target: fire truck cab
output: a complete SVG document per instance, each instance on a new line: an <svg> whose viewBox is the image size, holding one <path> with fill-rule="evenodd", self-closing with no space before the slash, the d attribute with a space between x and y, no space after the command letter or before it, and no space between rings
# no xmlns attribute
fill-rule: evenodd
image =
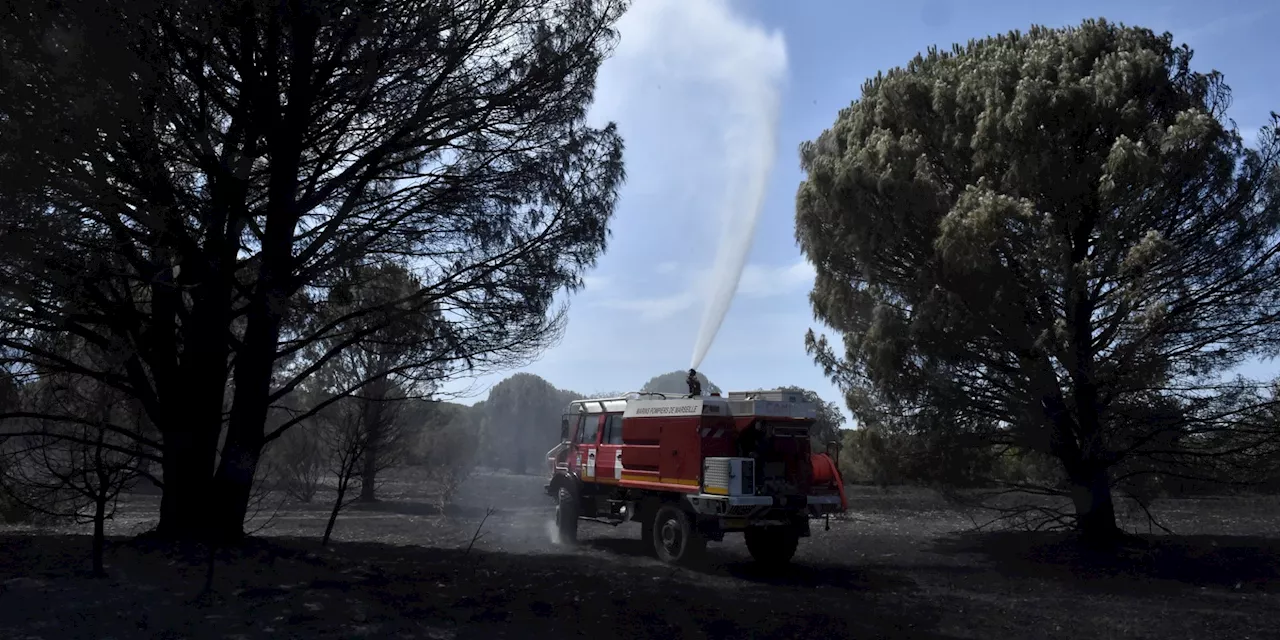
<svg viewBox="0 0 1280 640"><path fill-rule="evenodd" d="M555 526L562 544L576 543L578 524L584 520L613 524L634 521L642 525L642 537L662 561L676 563L696 562L708 541L721 541L726 533L743 533L751 556L759 563L782 566L792 559L800 538L810 536L810 520L848 509L837 465L831 455L811 452L809 431L816 418L816 407L797 392L765 391L706 396L634 393L621 397L572 401L561 423L561 442L546 456L551 477L544 490L556 503Z"/></svg>

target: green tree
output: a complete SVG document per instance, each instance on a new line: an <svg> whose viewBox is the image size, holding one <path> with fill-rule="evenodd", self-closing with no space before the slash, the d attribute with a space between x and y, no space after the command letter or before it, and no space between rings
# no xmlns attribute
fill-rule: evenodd
<svg viewBox="0 0 1280 640"><path fill-rule="evenodd" d="M485 426L490 460L518 474L526 473L532 463L541 464L544 454L555 445L559 438L561 418L565 413L571 401L583 397L577 393L558 389L541 377L526 373L517 373L503 380L492 388L484 404Z"/></svg>
<svg viewBox="0 0 1280 640"><path fill-rule="evenodd" d="M95 377L141 402L161 436L163 488L158 532L178 538L240 537L270 411L322 367L357 343L341 332L386 308L357 305L328 323L309 324L305 316L343 269L357 262L410 264L420 286L404 302L436 306L445 318L442 375L473 375L526 362L559 337L564 318L556 294L581 287L581 275L602 254L622 172L622 141L612 124L594 128L585 122L598 67L611 48L625 0L388 0L272 3L253 0L172 3L142 0L105 3L23 3L0 21L0 302L0 368L16 360L36 373L70 371ZM78 336L95 350L128 352L122 371L88 370L40 346L59 333Z"/></svg>
<svg viewBox="0 0 1280 640"><path fill-rule="evenodd" d="M687 370L678 370L654 376L641 387L640 391L679 395L688 394L688 387L687 382L688 374ZM702 386L703 393L720 393L721 389L709 380L704 373L698 372L697 376Z"/></svg>
<svg viewBox="0 0 1280 640"><path fill-rule="evenodd" d="M326 352L339 352L337 343L345 343L339 354L317 370L308 386L314 389L312 407L297 417L309 416L333 403L350 408L360 416L363 455L360 459L360 501L375 501L378 471L398 463L405 448L404 404L412 399L430 396L445 373L451 343L445 336L449 329L436 304L423 302L413 294L424 286L406 267L395 263L354 266L339 270L340 275L330 289L325 304L310 315L311 325L327 325L337 323L343 325L332 332L333 338L313 344L316 353L302 362L318 362ZM268 440L284 430L277 428L268 434Z"/></svg>
<svg viewBox="0 0 1280 640"><path fill-rule="evenodd" d="M1079 531L1094 541L1116 535L1112 485L1140 460L1159 460L1165 436L1195 448L1207 442L1200 429L1233 429L1197 398L1220 383L1220 373L1259 353L1275 353L1280 334L1280 207L1275 116L1258 149L1248 149L1224 118L1230 94L1220 74L1191 71L1192 50L1174 46L1172 36L1097 20L1067 29L1034 28L923 55L864 84L861 98L840 113L833 127L800 149L806 178L796 194L796 239L818 271L811 300L818 318L844 336L842 354L810 331L808 349L844 391L856 419L909 433L930 433L967 447L1012 446L1051 455L1062 464ZM1146 419L1157 400L1175 409L1156 422ZM1259 447L1273 434L1255 433L1239 444Z"/></svg>
<svg viewBox="0 0 1280 640"><path fill-rule="evenodd" d="M812 452L822 452L826 450L828 442L834 441L842 445L841 429L847 420L837 403L824 400L814 391L795 386L779 387L779 390L800 393L806 401L814 404L817 412L817 418L810 434Z"/></svg>
<svg viewBox="0 0 1280 640"><path fill-rule="evenodd" d="M479 447L484 440L483 413L470 406L444 402L434 404L430 418L420 425L410 443L411 450L409 454L414 463L425 467L428 474L438 487L437 506L442 510L449 506L464 482L476 470Z"/></svg>

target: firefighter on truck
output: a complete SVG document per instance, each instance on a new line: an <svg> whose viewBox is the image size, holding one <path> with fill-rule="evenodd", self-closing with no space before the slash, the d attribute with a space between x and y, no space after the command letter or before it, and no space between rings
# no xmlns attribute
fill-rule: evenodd
<svg viewBox="0 0 1280 640"><path fill-rule="evenodd" d="M834 454L810 452L809 432L816 419L816 407L797 393L781 391L735 392L702 396L695 371L689 371L690 394L633 393L622 397L579 400L570 404L561 424L561 442L548 453L549 481L544 489L555 503L555 528L561 544L575 543L580 521L614 524L638 522L642 538L660 560L673 563L696 562L710 541L721 541L726 534L743 534L752 557L759 563L777 566L790 562L801 538L810 536L810 521L847 510L847 502Z"/></svg>

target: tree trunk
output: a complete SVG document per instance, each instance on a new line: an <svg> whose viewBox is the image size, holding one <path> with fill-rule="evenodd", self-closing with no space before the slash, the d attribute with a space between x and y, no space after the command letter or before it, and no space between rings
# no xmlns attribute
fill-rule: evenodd
<svg viewBox="0 0 1280 640"><path fill-rule="evenodd" d="M211 486L212 491L210 532L217 541L234 542L244 537L243 526L247 513L257 466L260 460L264 439L263 433L267 408L265 388L261 393L243 392L237 387L236 400L222 452L221 460Z"/></svg>
<svg viewBox="0 0 1280 640"><path fill-rule="evenodd" d="M104 562L105 534L104 530L106 513L106 488L100 488L98 497L95 502L94 529L92 545L92 553L93 573L94 577L106 577Z"/></svg>
<svg viewBox="0 0 1280 640"><path fill-rule="evenodd" d="M365 458L362 475L360 500L363 502L376 502L376 483L377 468L375 456L376 454L376 446L371 445Z"/></svg>
<svg viewBox="0 0 1280 640"><path fill-rule="evenodd" d="M384 437L385 432L380 394L376 389L373 397L365 401L367 405L364 413L366 442L364 452L360 498L362 502L376 502L376 479L379 463L378 457L381 453L379 449L380 439ZM380 390L381 386L375 388Z"/></svg>
<svg viewBox="0 0 1280 640"><path fill-rule="evenodd" d="M292 23L290 79L287 95L284 123L288 125L265 136L272 163L267 189L265 232L259 254L260 266L247 309L244 339L237 353L234 376L235 392L222 459L214 479L213 530L220 540L241 539L257 465L260 460L282 320L292 292L300 285L293 281L293 242L299 213L297 209L297 190L303 138L309 119L311 79L318 19L306 9L302 14L288 17Z"/></svg>
<svg viewBox="0 0 1280 640"><path fill-rule="evenodd" d="M293 280L293 242L298 218L297 199L298 176L303 146L302 141L309 119L311 80L318 20L308 9L291 17L291 60L284 121L287 126L266 136L267 146L273 160L267 187L267 211L257 281L247 310L244 340L237 354L235 369L235 393L222 460L214 480L214 531L220 540L237 540L243 537L243 525L247 512L254 478L264 442L264 433L282 320L291 295L299 286Z"/></svg>
<svg viewBox="0 0 1280 640"><path fill-rule="evenodd" d="M1077 519L1077 529L1086 543L1104 545L1114 542L1121 533L1115 522L1115 513L1108 473L1105 468L1086 466L1077 473L1071 474L1072 488L1072 496Z"/></svg>
<svg viewBox="0 0 1280 640"><path fill-rule="evenodd" d="M164 486L161 499L159 523L156 532L159 536L174 540L202 540L208 532L211 486L217 451L217 432L195 422L178 428L166 430L163 435L162 468Z"/></svg>
<svg viewBox="0 0 1280 640"><path fill-rule="evenodd" d="M278 315L266 312L267 302L258 302L263 307L250 314L250 323L242 349L238 355L235 373L235 394L220 463L212 483L213 498L211 502L211 533L220 541L233 542L243 538L243 526L250 500L254 478L264 444L264 434L280 323ZM279 301L279 297L272 297L273 303Z"/></svg>
<svg viewBox="0 0 1280 640"><path fill-rule="evenodd" d="M1090 403L1076 415L1072 414L1065 400L1052 381L1051 372L1042 364L1046 361L1042 358L1037 362L1024 362L1024 368L1039 376L1039 399L1046 425L1047 451L1061 462L1071 485L1071 495L1076 515L1076 529L1088 544L1106 544L1118 538L1108 470L1108 465L1099 461L1100 450L1096 436L1099 430L1096 407Z"/></svg>
<svg viewBox="0 0 1280 640"><path fill-rule="evenodd" d="M214 292L204 291L211 284L203 284L195 288L195 302L190 323L181 330L184 357L176 370L164 369L155 384L159 396L158 413L151 418L161 433L163 481L160 518L156 534L171 540L204 541L210 533L210 507L213 498L212 487L218 456L218 446L223 424L227 379L226 371L229 349L226 339L225 301L230 295L230 285L221 286Z"/></svg>
<svg viewBox="0 0 1280 640"><path fill-rule="evenodd" d="M344 477L339 478L336 498L322 538L321 545L326 546L330 539L343 503L348 487L349 474L344 474Z"/></svg>
<svg viewBox="0 0 1280 640"><path fill-rule="evenodd" d="M222 455L222 459L212 485L213 494L210 533L220 542L236 542L244 537L243 525L248 511L256 469L261 457L262 435L239 432L234 437L229 433Z"/></svg>

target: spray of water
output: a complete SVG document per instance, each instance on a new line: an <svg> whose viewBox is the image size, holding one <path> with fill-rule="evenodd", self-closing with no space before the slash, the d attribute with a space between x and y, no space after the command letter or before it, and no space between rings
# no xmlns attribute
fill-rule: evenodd
<svg viewBox="0 0 1280 640"><path fill-rule="evenodd" d="M616 120L628 142L629 191L682 212L677 233L709 229L707 243L698 238L692 243L698 247L718 246L711 276L695 283L695 289L684 292L706 302L693 356L693 366L701 364L730 305L751 246L775 150L775 132L782 88L787 74L787 52L783 35L754 23L733 0L646 0L632 3L618 24L620 39L616 52L602 65L591 115L600 121ZM706 212L711 220L689 220L686 216ZM641 186L646 180L662 181Z"/></svg>
<svg viewBox="0 0 1280 640"><path fill-rule="evenodd" d="M785 65L785 53L780 36L775 35L776 46L760 50L773 58L734 79L735 109L730 113L724 138L728 179L719 218L723 228L717 248L715 261L705 288L705 304L690 366L696 370L700 366L723 322L736 291L754 239L756 227L762 212L767 184L776 150L776 130Z"/></svg>

